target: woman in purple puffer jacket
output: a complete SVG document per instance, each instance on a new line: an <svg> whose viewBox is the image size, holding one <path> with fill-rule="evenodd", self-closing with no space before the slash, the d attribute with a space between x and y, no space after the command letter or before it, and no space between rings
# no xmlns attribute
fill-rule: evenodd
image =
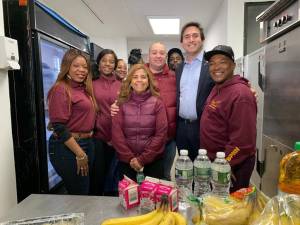
<svg viewBox="0 0 300 225"><path fill-rule="evenodd" d="M120 107L120 111L112 120L112 143L117 152L119 160L119 167L121 175L125 175L136 181L136 172L143 168L145 176L150 176L158 178L163 178L163 152L167 137L168 124L167 119L165 105L159 97L158 90L154 83L153 76L149 69L144 64L135 64L130 70L128 76L122 85L118 99L118 103Z"/></svg>

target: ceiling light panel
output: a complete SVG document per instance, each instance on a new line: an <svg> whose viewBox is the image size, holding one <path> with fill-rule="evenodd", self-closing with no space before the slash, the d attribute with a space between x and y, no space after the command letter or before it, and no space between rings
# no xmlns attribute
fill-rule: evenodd
<svg viewBox="0 0 300 225"><path fill-rule="evenodd" d="M170 18L154 16L149 16L148 19L154 34L159 35L177 35L179 34L180 20L179 18Z"/></svg>

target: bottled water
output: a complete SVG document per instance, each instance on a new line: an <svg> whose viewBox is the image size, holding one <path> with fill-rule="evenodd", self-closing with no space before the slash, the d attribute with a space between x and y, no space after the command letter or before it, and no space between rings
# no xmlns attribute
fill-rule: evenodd
<svg viewBox="0 0 300 225"><path fill-rule="evenodd" d="M144 168L141 168L136 174L136 178L137 182L139 185L144 181L145 177L143 171Z"/></svg>
<svg viewBox="0 0 300 225"><path fill-rule="evenodd" d="M180 155L177 160L175 166L175 173L176 183L179 193L179 209L182 210L187 209L185 208L189 207L188 202L187 204L186 199L191 193L192 195L193 172L193 164L189 157L188 156L188 150L180 150Z"/></svg>
<svg viewBox="0 0 300 225"><path fill-rule="evenodd" d="M199 197L203 194L207 193L211 191L210 184L210 177L211 163L208 157L207 156L207 150L203 149L199 149L197 158L194 161L194 196Z"/></svg>
<svg viewBox="0 0 300 225"><path fill-rule="evenodd" d="M213 187L212 192L217 195L221 197L227 197L229 194L230 185L230 181L231 169L229 164L225 158L225 153L223 152L217 152L215 161L211 164L212 180L212 185Z"/></svg>

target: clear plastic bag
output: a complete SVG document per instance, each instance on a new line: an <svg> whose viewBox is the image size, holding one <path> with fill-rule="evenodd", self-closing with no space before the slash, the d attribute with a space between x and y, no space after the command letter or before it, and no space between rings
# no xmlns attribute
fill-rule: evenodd
<svg viewBox="0 0 300 225"><path fill-rule="evenodd" d="M40 217L28 219L17 220L13 221L9 221L0 223L0 225L84 225L84 213L69 213L71 214L66 214L50 216L46 217Z"/></svg>
<svg viewBox="0 0 300 225"><path fill-rule="evenodd" d="M256 190L254 186L249 188L242 189L225 199L211 194L209 194L203 197L203 222L208 225L244 225L248 224L249 219L252 213L256 195Z"/></svg>
<svg viewBox="0 0 300 225"><path fill-rule="evenodd" d="M251 216L249 220L249 224L253 223L261 214L263 211L267 203L267 202L271 199L267 196L261 191L257 189L256 190L256 197L253 210Z"/></svg>
<svg viewBox="0 0 300 225"><path fill-rule="evenodd" d="M300 195L284 194L283 195L279 195L274 197L266 204L265 208L261 214L255 221L250 224L253 225L300 225Z"/></svg>

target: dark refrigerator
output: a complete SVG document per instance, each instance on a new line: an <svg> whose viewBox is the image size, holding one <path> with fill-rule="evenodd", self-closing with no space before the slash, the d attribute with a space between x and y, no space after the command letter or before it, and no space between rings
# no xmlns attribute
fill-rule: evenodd
<svg viewBox="0 0 300 225"><path fill-rule="evenodd" d="M62 58L65 52L70 48L77 48L89 54L90 50L89 38L74 27L53 11L37 1L29 0L26 6L20 6L18 0L3 0L3 5L5 28L5 35L18 40L21 70L17 71L9 71L9 82L11 105L12 130L13 136L18 201L20 201L32 193L49 193L54 192L62 184L61 179L56 173L49 160L47 148L48 148L48 140L51 133L47 129L48 119L47 96L49 88L53 85L58 74Z"/></svg>

